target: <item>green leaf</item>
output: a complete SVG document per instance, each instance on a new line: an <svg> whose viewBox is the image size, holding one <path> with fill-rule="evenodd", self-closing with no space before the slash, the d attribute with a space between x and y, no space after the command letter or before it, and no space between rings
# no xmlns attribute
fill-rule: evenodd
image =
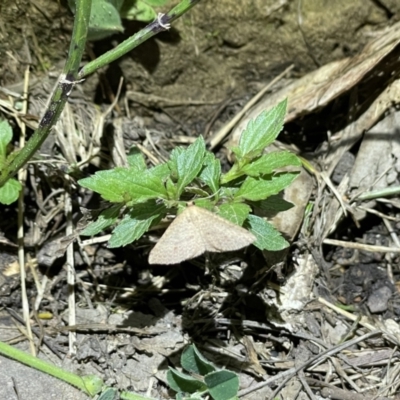
<svg viewBox="0 0 400 400"><path fill-rule="evenodd" d="M263 155L258 159L248 164L242 168L242 172L246 174L251 176L256 177L267 174L271 174L273 172L277 169L289 166L296 166L300 167L301 163L300 159L294 154L290 152L286 151L278 151L276 152L272 152L268 154Z"/></svg>
<svg viewBox="0 0 400 400"><path fill-rule="evenodd" d="M181 356L181 365L183 369L191 373L194 373L200 375L205 375L216 370L216 367L210 362L198 351L197 347L194 344L187 347L183 352Z"/></svg>
<svg viewBox="0 0 400 400"><path fill-rule="evenodd" d="M250 231L256 236L257 240L253 244L261 250L278 251L288 247L289 243L284 239L280 232L279 232L269 223L262 218L254 215L249 215L247 221L250 226Z"/></svg>
<svg viewBox="0 0 400 400"><path fill-rule="evenodd" d="M262 210L269 212L279 212L286 211L294 207L293 203L288 202L279 195L273 195L264 200L262 200L258 202L253 202L254 206L259 208Z"/></svg>
<svg viewBox="0 0 400 400"><path fill-rule="evenodd" d="M203 382L199 380L170 367L167 373L167 381L170 388L178 392L194 393L200 391L205 391L207 388Z"/></svg>
<svg viewBox="0 0 400 400"><path fill-rule="evenodd" d="M124 29L122 25L118 9L108 0L92 0L91 11L89 23L88 40L99 40L107 37L119 32L123 32ZM75 12L75 0L68 0L68 3L72 11Z"/></svg>
<svg viewBox="0 0 400 400"><path fill-rule="evenodd" d="M170 0L143 0L144 2L153 7L163 6L163 5L167 4Z"/></svg>
<svg viewBox="0 0 400 400"><path fill-rule="evenodd" d="M88 178L81 179L78 183L82 186L98 193L107 201L119 203L126 203L130 201L136 203L144 202L150 199L159 198L167 198L167 193L163 181L168 177L169 170L165 163L151 169L143 171L139 174L135 168L116 168L112 170L103 171L99 171L94 175Z"/></svg>
<svg viewBox="0 0 400 400"><path fill-rule="evenodd" d="M213 201L209 198L196 198L194 202L196 206L201 207L214 212L215 202Z"/></svg>
<svg viewBox="0 0 400 400"><path fill-rule="evenodd" d="M284 100L272 109L269 111L263 112L253 120L250 121L241 136L238 147L232 150L234 151L238 158L243 158L252 159L259 156L267 146L274 141L282 129L286 112L287 104L287 100Z"/></svg>
<svg viewBox="0 0 400 400"><path fill-rule="evenodd" d="M235 199L240 200L247 199L245 200L258 201L263 200L269 197L269 196L277 194L292 183L294 179L298 176L298 172L292 172L288 173L279 173L275 175L269 177L269 179L247 177L235 195Z"/></svg>
<svg viewBox="0 0 400 400"><path fill-rule="evenodd" d="M242 203L225 203L218 207L218 214L222 217L228 220L237 225L242 226L244 222L248 216L251 211L251 207L246 204Z"/></svg>
<svg viewBox="0 0 400 400"><path fill-rule="evenodd" d="M127 158L128 163L131 168L136 169L141 171L146 169L146 162L144 157L142 153L137 146L132 146L129 151Z"/></svg>
<svg viewBox="0 0 400 400"><path fill-rule="evenodd" d="M221 167L220 160L216 159L213 153L207 152L204 159L204 163L205 165L200 174L199 178L208 186L209 186L213 193L217 193L219 189L219 183L221 175Z"/></svg>
<svg viewBox="0 0 400 400"><path fill-rule="evenodd" d="M145 22L149 22L155 19L157 15L151 6L145 2L141 0L125 0L120 12L121 17L129 20L133 20Z"/></svg>
<svg viewBox="0 0 400 400"><path fill-rule="evenodd" d="M239 387L239 380L238 376L234 372L226 370L221 370L210 373L204 379L207 386L210 394L214 400L228 400L232 398L237 395Z"/></svg>
<svg viewBox="0 0 400 400"><path fill-rule="evenodd" d="M136 205L134 209L124 216L123 220L119 224L113 231L110 239L108 245L109 248L114 248L127 245L138 239L146 232L147 232L151 225L159 222L166 214L166 210L164 205L158 205L153 201L150 202Z"/></svg>
<svg viewBox="0 0 400 400"><path fill-rule="evenodd" d="M104 390L103 391L97 399L98 400L115 400L118 393L116 389L109 387Z"/></svg>
<svg viewBox="0 0 400 400"><path fill-rule="evenodd" d="M6 120L2 120L1 122L0 120L0 168L2 168L6 159L7 153L7 147L10 142L11 142L13 133L10 125Z"/></svg>
<svg viewBox="0 0 400 400"><path fill-rule="evenodd" d="M119 204L112 206L105 210L101 212L99 216L96 221L89 223L86 227L81 233L81 235L86 236L93 236L101 232L107 228L115 223L119 215L122 206Z"/></svg>
<svg viewBox="0 0 400 400"><path fill-rule="evenodd" d="M0 188L0 203L3 204L8 205L14 202L18 199L19 193L22 189L22 185L16 179L12 178L11 178L1 187Z"/></svg>
<svg viewBox="0 0 400 400"><path fill-rule="evenodd" d="M205 154L205 143L203 137L199 136L197 140L178 155L176 159L177 175L178 173L177 190L179 196L188 184L190 184L193 180L199 173L203 165Z"/></svg>

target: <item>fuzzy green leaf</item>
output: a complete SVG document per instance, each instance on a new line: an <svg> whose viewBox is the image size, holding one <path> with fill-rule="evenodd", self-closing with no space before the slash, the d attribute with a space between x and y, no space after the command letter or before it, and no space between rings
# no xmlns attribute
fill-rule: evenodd
<svg viewBox="0 0 400 400"><path fill-rule="evenodd" d="M269 111L263 112L254 119L250 121L241 136L238 147L233 150L239 159L241 158L245 158L250 160L261 155L264 149L275 140L282 129L286 112L287 104L287 100L284 100Z"/></svg>
<svg viewBox="0 0 400 400"><path fill-rule="evenodd" d="M205 375L216 370L216 367L210 362L198 351L197 347L194 344L187 347L183 352L181 356L181 364L182 368L188 372L193 373L200 375Z"/></svg>
<svg viewBox="0 0 400 400"><path fill-rule="evenodd" d="M150 202L136 205L134 209L124 216L123 220L119 224L113 231L110 239L108 245L109 248L114 248L127 245L138 239L146 232L147 232L151 225L157 223L165 216L166 210L164 205L158 205L152 201Z"/></svg>
<svg viewBox="0 0 400 400"><path fill-rule="evenodd" d="M251 211L251 207L246 204L242 203L225 203L218 207L218 214L222 217L228 220L237 225L242 226L244 222L248 216Z"/></svg>
<svg viewBox="0 0 400 400"><path fill-rule="evenodd" d="M286 151L278 151L267 154L262 155L260 158L248 164L242 168L242 172L250 176L256 177L267 174L270 174L280 168L291 166L295 166L300 167L301 163L300 159L294 154L290 152Z"/></svg>
<svg viewBox="0 0 400 400"><path fill-rule="evenodd" d="M237 395L239 387L239 380L238 376L234 372L226 370L221 370L210 373L204 379L207 386L210 394L214 400L228 400L232 398Z"/></svg>
<svg viewBox="0 0 400 400"><path fill-rule="evenodd" d="M216 159L213 153L207 152L204 161L205 165L200 174L200 179L208 186L209 186L213 193L217 193L219 189L219 182L221 175L221 167L220 160Z"/></svg>
<svg viewBox="0 0 400 400"><path fill-rule="evenodd" d="M20 192L22 188L22 186L19 181L13 178L11 178L1 187L0 188L0 203L3 204L7 205L11 204L17 200Z"/></svg>
<svg viewBox="0 0 400 400"><path fill-rule="evenodd" d="M101 212L96 221L89 223L86 227L81 233L81 235L86 236L93 236L101 232L107 228L115 223L119 215L121 209L121 205L117 204L112 206L105 210Z"/></svg>
<svg viewBox="0 0 400 400"><path fill-rule="evenodd" d="M177 172L178 176L177 185L177 190L179 196L188 184L190 184L193 180L199 173L203 165L205 153L205 143L203 137L200 136L195 142L185 149L177 156L176 161Z"/></svg>
<svg viewBox="0 0 400 400"><path fill-rule="evenodd" d="M207 388L203 382L199 380L170 367L167 373L167 380L168 384L174 391L179 392L194 393L200 391L205 391Z"/></svg>
<svg viewBox="0 0 400 400"><path fill-rule="evenodd" d="M166 189L163 182L167 177L169 172L167 165L163 164L142 172L139 174L136 168L116 168L112 170L103 171L99 171L94 175L88 178L81 179L78 183L82 186L98 193L106 200L111 202L124 203L131 202L138 203L146 201L150 199L167 197Z"/></svg>
<svg viewBox="0 0 400 400"><path fill-rule="evenodd" d="M140 171L142 171L146 169L146 162L142 152L135 146L132 146L129 151L129 152L127 156L127 160L130 167L136 169Z"/></svg>
<svg viewBox="0 0 400 400"><path fill-rule="evenodd" d="M250 227L250 231L256 236L257 240L253 244L261 250L278 251L288 247L289 243L284 239L280 232L279 232L269 223L262 218L254 215L249 215L247 221Z"/></svg>
<svg viewBox="0 0 400 400"><path fill-rule="evenodd" d="M271 176L269 179L256 178L248 177L243 183L237 192L235 196L236 200L243 200L258 201L263 200L269 197L269 196L277 194L291 184L296 177L298 176L298 172L292 172L288 173L282 173Z"/></svg>

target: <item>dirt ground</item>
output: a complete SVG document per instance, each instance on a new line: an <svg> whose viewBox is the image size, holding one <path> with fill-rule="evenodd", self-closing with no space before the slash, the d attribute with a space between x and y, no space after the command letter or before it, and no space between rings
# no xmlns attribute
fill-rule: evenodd
<svg viewBox="0 0 400 400"><path fill-rule="evenodd" d="M158 398L175 398L165 383L168 366L179 367L181 351L191 342L218 367L235 371L239 375L241 399L294 398L374 399L399 398L400 342L399 254L400 204L398 197L400 162L399 126L400 2L393 0L367 1L203 0L167 30L76 86L59 124L27 168L28 176L24 192L24 248L27 267L27 294L32 312L32 325L42 358L80 374L100 374L108 385ZM153 232L134 244L118 249L108 249L105 241L91 242L76 238L66 257L68 231L78 232L85 209L102 208L102 200L75 182L99 170L121 165L121 154L137 143L149 154L166 157L176 145L185 145L201 134L225 166L232 160L227 146L235 143L250 118L284 98L290 102L284 130L279 137L279 143L304 158L306 167L291 189L283 195L297 207L270 219L291 243L291 248L278 254L250 250L199 258L171 267L148 266L148 252L158 236ZM18 146L19 117L27 123L29 136L38 122L65 60L74 19L64 2L45 0L3 0L0 4L0 113L14 128L14 145ZM30 351L20 318L22 297L18 262L17 203L0 207L0 340ZM0 398L10 399L86 398L67 385L63 386L43 374L28 373L26 367L0 356ZM124 21L125 33L88 44L83 63L99 56L145 26L141 23ZM75 266L76 325L68 328L70 289L67 284L67 264ZM30 69L29 111L22 118L16 111L27 65ZM275 79L259 100L243 113L246 103ZM243 111L242 119L221 134L229 122ZM76 334L76 349L70 354L71 331ZM106 112L117 95L118 100L111 112ZM71 203L70 219L65 208Z"/></svg>

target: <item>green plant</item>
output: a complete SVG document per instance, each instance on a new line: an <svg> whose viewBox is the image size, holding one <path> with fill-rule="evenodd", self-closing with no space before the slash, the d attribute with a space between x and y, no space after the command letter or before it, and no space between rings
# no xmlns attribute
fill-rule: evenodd
<svg viewBox="0 0 400 400"><path fill-rule="evenodd" d="M293 206L276 195L289 185L299 173L281 169L289 166L300 167L301 161L293 154L287 151L280 151L264 154L264 149L274 141L282 128L286 109L285 100L268 112L262 112L257 118L250 122L241 136L238 146L232 149L237 158L228 173L222 174L220 162L212 153L206 150L204 139L200 137L192 144L186 148L179 147L172 150L169 161L147 169L144 157L136 148L132 148L128 157L129 167L96 172L93 176L78 181L80 185L100 194L102 198L113 204L109 208L102 212L97 220L88 225L82 234L92 236L115 224L108 247L117 247L126 245L140 238L144 233L157 224L168 214L178 213L184 209L189 201L195 201L196 206L205 208L236 224L248 228L256 237L255 245L260 249L281 250L289 245L270 223L252 213L254 207L277 212Z"/></svg>
<svg viewBox="0 0 400 400"><path fill-rule="evenodd" d="M92 0L89 24L88 36L88 40L99 40L119 32L123 32L123 28L121 19L135 20L145 22L149 22L158 16L153 8L165 5L170 0ZM67 0L72 11L75 12L75 6L76 0Z"/></svg>
<svg viewBox="0 0 400 400"><path fill-rule="evenodd" d="M0 170L4 169L7 159L7 155L11 153L8 149L12 139L12 129L7 121L3 120L4 121L0 121ZM8 205L12 203L18 199L19 192L22 187L20 183L15 179L11 177L0 189L0 203Z"/></svg>
<svg viewBox="0 0 400 400"><path fill-rule="evenodd" d="M146 27L111 50L80 68L80 64L85 47L89 25L92 0L76 0L76 10L74 22L74 27L67 59L58 83L48 102L48 106L45 111L37 129L23 148L7 154L6 158L0 166L0 187L4 186L33 156L47 138L58 119L75 84L79 83L82 79L119 58L156 34L168 28L168 24L174 21L197 4L201 0L183 0L165 15L161 15Z"/></svg>
<svg viewBox="0 0 400 400"><path fill-rule="evenodd" d="M181 372L171 367L167 374L167 380L170 387L177 392L176 396L176 400L202 399L208 396L215 400L233 400L238 399L237 395L239 387L239 380L237 374L228 370L219 370L200 353L195 345L189 345L181 355L181 366L187 373Z"/></svg>

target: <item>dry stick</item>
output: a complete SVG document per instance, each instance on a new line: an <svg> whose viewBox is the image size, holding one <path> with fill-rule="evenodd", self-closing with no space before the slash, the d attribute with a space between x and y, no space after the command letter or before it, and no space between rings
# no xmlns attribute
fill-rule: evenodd
<svg viewBox="0 0 400 400"><path fill-rule="evenodd" d="M36 351L31 330L29 304L26 289L26 274L25 265L24 242L24 230L23 226L24 206L24 192L23 188L26 180L26 169L21 168L18 172L18 179L22 186L18 199L18 231L17 235L18 239L18 256L20 268L21 289L23 316L32 354L36 356ZM22 113L27 114L27 104L29 80L29 66L25 69L24 90L24 97ZM19 144L20 148L24 147L25 143L26 125L23 123L20 124L21 132Z"/></svg>
<svg viewBox="0 0 400 400"><path fill-rule="evenodd" d="M400 253L400 248L383 246L369 245L360 243L341 241L342 240L328 239L324 239L322 244L327 244L336 246L340 246L345 248L349 248L361 250L365 251L376 252L391 253L389 252L396 253Z"/></svg>
<svg viewBox="0 0 400 400"><path fill-rule="evenodd" d="M331 349L329 349L313 357L302 365L303 366L296 367L294 372L290 376L285 378L284 380L274 392L270 398L274 398L292 377L297 373L316 361L330 357L339 352L345 349L365 340L382 332L377 330L363 335L363 336L353 339L345 343L338 345Z"/></svg>
<svg viewBox="0 0 400 400"><path fill-rule="evenodd" d="M393 229L391 224L388 219L383 219L383 221L390 235L390 236L397 248L400 248L400 241L396 233ZM392 283L395 284L395 280L393 274L392 266L391 262L388 262L388 276L389 276ZM389 255L390 259L392 258L391 255Z"/></svg>
<svg viewBox="0 0 400 400"><path fill-rule="evenodd" d="M294 64L292 64L276 77L258 93L253 97L235 117L223 127L209 140L209 144L210 150L214 149L228 134L244 115L253 105L257 103L262 96L276 83L280 80L288 73L294 68Z"/></svg>
<svg viewBox="0 0 400 400"><path fill-rule="evenodd" d="M69 314L68 323L70 327L76 325L75 295L75 278L74 261L73 242L71 242L67 248L66 252L67 272L68 296L68 306ZM73 234L72 207L72 203L71 198L67 190L65 193L65 214L67 223L66 228L66 235L68 236ZM76 332L70 331L69 334L69 351L70 355L74 355L76 351Z"/></svg>

